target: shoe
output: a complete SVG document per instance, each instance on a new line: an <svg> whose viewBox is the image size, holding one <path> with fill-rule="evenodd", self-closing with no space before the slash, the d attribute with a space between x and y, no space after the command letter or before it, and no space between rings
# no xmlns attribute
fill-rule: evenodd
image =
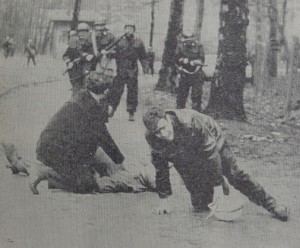
<svg viewBox="0 0 300 248"><path fill-rule="evenodd" d="M273 209L270 211L273 215L273 217L278 219L282 221L287 221L289 216L290 210L289 208L285 206L280 205L278 206L277 206Z"/></svg>
<svg viewBox="0 0 300 248"><path fill-rule="evenodd" d="M134 121L135 119L134 118L134 114L133 113L129 113L129 121Z"/></svg>
<svg viewBox="0 0 300 248"><path fill-rule="evenodd" d="M35 194L39 194L39 191L37 189L35 184L34 183L30 183L32 184L29 184L29 187L32 193Z"/></svg>

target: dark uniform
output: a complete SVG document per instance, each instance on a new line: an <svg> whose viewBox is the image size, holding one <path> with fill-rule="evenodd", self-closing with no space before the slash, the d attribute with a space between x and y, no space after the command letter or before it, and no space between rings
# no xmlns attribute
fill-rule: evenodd
<svg viewBox="0 0 300 248"><path fill-rule="evenodd" d="M147 52L147 56L149 69L149 74L154 75L155 71L154 70L155 52L151 49L153 48L149 48Z"/></svg>
<svg viewBox="0 0 300 248"><path fill-rule="evenodd" d="M96 38L97 48L99 52L100 52L115 41L115 37L114 36L109 30L105 28L105 29L100 31L96 33Z"/></svg>
<svg viewBox="0 0 300 248"><path fill-rule="evenodd" d="M77 193L83 193L90 192L94 190L98 190L98 186L93 176L93 172L92 168L95 163L94 156L99 145L111 159L117 164L121 164L124 158L111 136L105 124L107 117L107 113L104 107L96 101L88 90L81 90L55 114L42 132L39 139L37 149L37 159L58 173L66 189L70 190Z"/></svg>
<svg viewBox="0 0 300 248"><path fill-rule="evenodd" d="M29 65L30 61L31 59L32 61L35 66L36 64L35 58L36 52L36 48L35 43L34 45L32 41L31 42L30 40L26 46L24 53L26 54L27 58L27 66Z"/></svg>
<svg viewBox="0 0 300 248"><path fill-rule="evenodd" d="M204 73L201 66L194 64L195 59L204 63L205 61L205 57L202 45L199 44L195 39L191 38L184 38L180 45L179 44L176 56L176 65L180 74L179 85L177 89L177 108L180 109L185 108L186 103L190 88L192 88L191 96L192 104L192 108L200 112L201 110L201 104L202 90L204 77Z"/></svg>
<svg viewBox="0 0 300 248"><path fill-rule="evenodd" d="M113 85L109 95L109 102L114 111L119 104L123 93L125 84L127 85L127 112L130 114L135 114L138 103L138 65L137 63L139 59L144 69L147 64L147 58L145 49L143 41L137 37L133 36L124 36L118 43L115 48L115 56L117 67L117 75L114 79Z"/></svg>
<svg viewBox="0 0 300 248"><path fill-rule="evenodd" d="M5 58L6 58L10 56L12 57L14 55L15 49L15 45L12 39L7 38L5 42L2 45L3 51L4 49L4 54Z"/></svg>
<svg viewBox="0 0 300 248"><path fill-rule="evenodd" d="M191 196L192 205L197 209L204 210L208 209L207 205L213 201L214 186L222 184L222 174L226 177L231 185L249 198L249 200L263 207L272 213L277 205L275 199L264 191L263 187L237 166L234 156L218 124L210 117L193 110L184 109L182 110L172 110L164 112L171 118L174 131L174 139L171 141L167 141L157 138L153 130L151 131L147 125L151 116L145 121L144 117L145 126L149 129L146 133L146 139L151 148L152 162L156 170L156 188L160 198L165 198L172 194L169 176L169 167L168 162L172 162L175 168L181 176ZM215 163L213 159L220 155L221 160L221 164Z"/></svg>
<svg viewBox="0 0 300 248"><path fill-rule="evenodd" d="M92 44L90 40L89 40L84 43L75 47L71 47L69 46L63 56L63 60L65 61L67 65L72 62L73 63L73 67L69 69L68 68L68 72L70 80L72 87L73 94L74 94L84 87L84 81L85 77L89 71L95 70L96 66L96 63L95 58L90 61L89 62L86 58L86 54L94 56Z"/></svg>

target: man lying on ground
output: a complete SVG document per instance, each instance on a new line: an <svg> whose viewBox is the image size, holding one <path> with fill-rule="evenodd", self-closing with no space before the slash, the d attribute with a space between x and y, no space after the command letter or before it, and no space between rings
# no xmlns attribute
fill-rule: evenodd
<svg viewBox="0 0 300 248"><path fill-rule="evenodd" d="M138 175L134 176L124 169L125 158L115 143L108 130L106 124L108 118L106 93L108 86L96 72L91 72L86 82L86 88L77 93L53 116L40 136L37 147L37 159L47 167L41 167L40 172L31 184L30 187L33 193L37 194L37 186L41 180L48 179L49 186L53 186L76 193L107 192L137 192L146 190L142 178ZM95 153L100 146L114 163L114 173L109 173L103 164L95 159Z"/></svg>
<svg viewBox="0 0 300 248"><path fill-rule="evenodd" d="M287 221L289 214L289 208L277 204L276 200L270 195L266 193L262 186L237 166L236 161L228 143L218 124L210 117L195 111L186 109L165 111L154 107L147 112L143 117L144 123L147 129L146 134L146 139L151 148L152 162L156 170L156 189L159 195L161 204L155 211L159 214L170 213L171 209L168 203L168 197L172 194L169 176L169 167L168 163L172 162L175 168L182 178L188 191L190 192L192 204L197 211L204 212L209 210L208 205L213 201L214 187L223 184L223 175L227 178L230 184L246 196L253 202L263 207L268 211L273 214L274 217L283 221Z"/></svg>

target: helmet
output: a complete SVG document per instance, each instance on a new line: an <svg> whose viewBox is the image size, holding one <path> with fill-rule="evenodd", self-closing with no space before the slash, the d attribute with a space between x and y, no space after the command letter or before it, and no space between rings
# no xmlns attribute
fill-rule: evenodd
<svg viewBox="0 0 300 248"><path fill-rule="evenodd" d="M73 30L72 29L69 33L70 38L72 36L76 36L77 35L77 31Z"/></svg>
<svg viewBox="0 0 300 248"><path fill-rule="evenodd" d="M90 29L89 25L86 23L80 23L79 25L78 23L77 30L78 31L89 31Z"/></svg>
<svg viewBox="0 0 300 248"><path fill-rule="evenodd" d="M107 18L106 17L102 17L98 19L97 19L94 24L94 26L105 26L107 23Z"/></svg>
<svg viewBox="0 0 300 248"><path fill-rule="evenodd" d="M124 26L125 29L127 26L130 26L134 28L135 31L136 28L135 23L132 21L127 21L125 25Z"/></svg>

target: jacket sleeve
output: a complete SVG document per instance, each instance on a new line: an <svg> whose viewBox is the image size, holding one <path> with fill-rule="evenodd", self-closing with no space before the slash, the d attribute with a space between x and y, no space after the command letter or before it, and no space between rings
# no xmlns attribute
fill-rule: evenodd
<svg viewBox="0 0 300 248"><path fill-rule="evenodd" d="M124 157L123 155L116 144L115 143L108 130L105 124L104 123L101 129L101 133L99 142L99 146L101 146L101 147L112 160L114 163L119 164L123 163L124 159Z"/></svg>
<svg viewBox="0 0 300 248"><path fill-rule="evenodd" d="M209 159L209 160L213 159L218 151L217 141L215 136L214 136L212 132L203 120L202 120L200 115L195 115L193 119L194 125L194 129L195 127L200 135L200 138L202 142L201 145L201 152L203 152L205 157Z"/></svg>
<svg viewBox="0 0 300 248"><path fill-rule="evenodd" d="M170 175L169 171L168 162L162 155L152 150L151 154L152 156L152 164L154 165L156 172L156 189L160 198L165 198L172 194L172 192L170 180Z"/></svg>

